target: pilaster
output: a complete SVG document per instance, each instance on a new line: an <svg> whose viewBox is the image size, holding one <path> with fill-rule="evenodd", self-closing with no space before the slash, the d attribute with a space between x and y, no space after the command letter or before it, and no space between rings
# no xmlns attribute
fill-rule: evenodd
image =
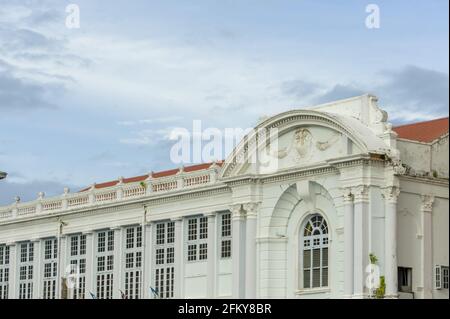
<svg viewBox="0 0 450 319"><path fill-rule="evenodd" d="M422 195L421 215L421 219L422 231L423 235L421 239L421 280L423 289L423 293L422 297L425 299L430 299L434 296L432 295L433 285L433 253L432 230L432 216L434 199L434 195Z"/></svg>
<svg viewBox="0 0 450 319"><path fill-rule="evenodd" d="M383 196L385 199L385 274L386 290L385 294L386 298L398 298L397 251L397 201L400 191L398 187L394 186L391 186L383 189Z"/></svg>
<svg viewBox="0 0 450 319"><path fill-rule="evenodd" d="M246 240L245 233L245 212L243 209L242 204L235 204L230 207L232 214L232 293L233 299L241 299L245 297L245 257L245 244Z"/></svg>

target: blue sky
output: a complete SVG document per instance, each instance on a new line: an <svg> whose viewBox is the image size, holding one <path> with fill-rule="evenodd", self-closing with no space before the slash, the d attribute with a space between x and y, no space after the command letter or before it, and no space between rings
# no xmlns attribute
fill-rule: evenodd
<svg viewBox="0 0 450 319"><path fill-rule="evenodd" d="M251 1L199 1L122 1L0 0L0 169L9 173L8 178L0 183L0 204L9 204L17 194L24 200L36 198L37 192L44 191L49 195L60 194L66 185L73 189L101 181L174 167L169 158L169 149L174 143L167 138L172 128L179 127L191 128L193 119L202 119L204 127L252 127L260 116L369 92L379 96L381 106L389 112L391 121L401 123L448 116L448 1L301 1ZM81 29L65 28L65 7L73 2L80 7ZM371 3L379 5L381 17L379 29L366 29L366 6Z"/></svg>

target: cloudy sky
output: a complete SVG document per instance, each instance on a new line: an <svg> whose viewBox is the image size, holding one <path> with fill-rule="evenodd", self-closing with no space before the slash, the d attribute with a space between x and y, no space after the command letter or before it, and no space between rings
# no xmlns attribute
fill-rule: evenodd
<svg viewBox="0 0 450 319"><path fill-rule="evenodd" d="M193 119L201 119L204 127L252 127L260 117L291 109L366 93L377 94L382 107L388 111L392 122L401 123L447 116L449 95L448 0L410 1L219 0L110 1L102 0L0 0L0 169L9 173L8 178L0 183L0 204L9 204L17 194L24 200L36 198L37 192L44 191L49 195L60 194L66 185L73 189L101 181L174 167L169 158L169 151L174 142L169 140L170 130L177 127L191 128ZM376 3L380 9L380 29L366 29L366 5ZM76 3L80 9L80 29L66 28L66 5Z"/></svg>

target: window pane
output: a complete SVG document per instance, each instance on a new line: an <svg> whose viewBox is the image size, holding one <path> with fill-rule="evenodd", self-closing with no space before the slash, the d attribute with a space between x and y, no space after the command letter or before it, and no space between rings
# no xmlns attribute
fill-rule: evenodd
<svg viewBox="0 0 450 319"><path fill-rule="evenodd" d="M313 267L315 268L320 267L320 253L321 249L313 249Z"/></svg>
<svg viewBox="0 0 450 319"><path fill-rule="evenodd" d="M322 253L322 267L327 267L328 265L328 248L323 248Z"/></svg>
<svg viewBox="0 0 450 319"><path fill-rule="evenodd" d="M303 265L305 269L309 269L311 266L311 251L309 250L305 250L303 256Z"/></svg>
<svg viewBox="0 0 450 319"><path fill-rule="evenodd" d="M303 278L304 284L304 288L310 288L310 270L304 270L304 274Z"/></svg>
<svg viewBox="0 0 450 319"><path fill-rule="evenodd" d="M313 288L319 287L321 286L320 283L320 269L313 269Z"/></svg>
<svg viewBox="0 0 450 319"><path fill-rule="evenodd" d="M323 268L322 271L322 286L328 286L328 268Z"/></svg>

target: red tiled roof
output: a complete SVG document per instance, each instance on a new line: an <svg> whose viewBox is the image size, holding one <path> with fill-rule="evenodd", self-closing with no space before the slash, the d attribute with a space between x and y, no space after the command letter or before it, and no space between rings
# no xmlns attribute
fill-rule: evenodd
<svg viewBox="0 0 450 319"><path fill-rule="evenodd" d="M395 127L393 129L398 135L399 139L400 138L411 140L428 143L433 141L445 134L449 132L449 117L428 121L408 124Z"/></svg>
<svg viewBox="0 0 450 319"><path fill-rule="evenodd" d="M205 164L200 164L189 166L184 167L184 172L188 172L187 173L201 170L205 170L209 168L214 163L203 163ZM159 178L171 176L176 175L181 169L172 169L164 171L156 172L152 172L152 178ZM124 178L122 183L127 183L140 182L145 181L150 175L144 175L128 178ZM115 186L119 183L119 180L110 181L96 184L95 183L95 188L98 189L110 187ZM224 165L222 161L215 163L220 166ZM88 191L91 187L81 190L80 192Z"/></svg>

